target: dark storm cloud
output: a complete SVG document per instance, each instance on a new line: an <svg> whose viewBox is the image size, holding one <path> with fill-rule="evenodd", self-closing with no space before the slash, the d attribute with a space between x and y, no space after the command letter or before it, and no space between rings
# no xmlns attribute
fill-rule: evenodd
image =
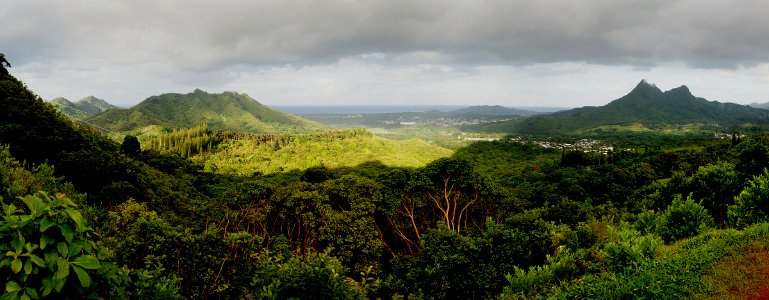
<svg viewBox="0 0 769 300"><path fill-rule="evenodd" d="M419 51L436 51L454 57L455 63L470 64L521 64L566 61L584 61L590 63L646 66L669 61L682 61L694 67L733 67L769 61L769 26L762 15L769 10L769 2L761 0L731 1L654 0L632 1L602 0L539 1L499 0L478 1L464 0L436 1L432 0L308 1L286 0L249 1L98 1L10 1L0 5L0 40L4 51L19 57L22 62L37 60L44 56L107 59L120 63L151 61L167 61L181 69L214 69L233 64L312 64L365 53L384 53L395 55Z"/></svg>

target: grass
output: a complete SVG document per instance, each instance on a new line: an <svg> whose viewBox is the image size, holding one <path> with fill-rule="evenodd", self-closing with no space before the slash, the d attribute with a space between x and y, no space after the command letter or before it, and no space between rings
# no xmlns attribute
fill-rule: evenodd
<svg viewBox="0 0 769 300"><path fill-rule="evenodd" d="M750 296L761 287L766 288L766 279L769 274L769 222L752 226L742 231L733 229L715 230L661 248L654 259L644 260L619 272L608 272L586 275L552 288L550 295L538 295L537 298L600 299L671 299L690 298L723 299L727 298L742 299Z"/></svg>
<svg viewBox="0 0 769 300"><path fill-rule="evenodd" d="M769 238L762 238L751 243L743 247L738 248L734 253L719 260L702 278L702 282L708 289L708 293L700 293L693 296L693 298L706 299L744 299L752 297L769 297Z"/></svg>

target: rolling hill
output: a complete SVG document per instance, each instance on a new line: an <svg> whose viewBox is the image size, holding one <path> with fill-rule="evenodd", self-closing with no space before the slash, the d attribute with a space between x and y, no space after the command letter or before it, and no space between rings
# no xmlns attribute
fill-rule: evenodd
<svg viewBox="0 0 769 300"><path fill-rule="evenodd" d="M638 130L656 130L691 124L699 124L721 128L735 127L747 124L769 124L769 111L732 103L722 103L693 96L687 87L683 86L664 92L652 84L642 80L630 93L604 106L596 107L583 107L551 114L531 117L521 121L490 124L484 127L482 131L492 131L525 134L568 134L583 133L615 127L634 128Z"/></svg>
<svg viewBox="0 0 769 300"><path fill-rule="evenodd" d="M190 128L206 122L211 130L223 130L242 131L256 133L298 133L317 132L326 128L321 124L292 115L273 110L261 104L247 95L233 92L226 92L218 94L208 93L198 89L192 93L184 94L171 93L150 97L130 109L114 109L83 119L88 123L113 131L127 131L154 125L166 128Z"/></svg>
<svg viewBox="0 0 769 300"><path fill-rule="evenodd" d="M60 111L70 117L78 118L103 112L110 109L119 108L102 99L97 98L93 96L89 96L74 102L72 102L65 98L59 97L49 101Z"/></svg>

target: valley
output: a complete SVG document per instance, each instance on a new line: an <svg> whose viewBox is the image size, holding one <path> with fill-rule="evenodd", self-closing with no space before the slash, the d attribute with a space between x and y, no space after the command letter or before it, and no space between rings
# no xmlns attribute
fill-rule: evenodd
<svg viewBox="0 0 769 300"><path fill-rule="evenodd" d="M265 106L244 93L209 93L198 89L190 93L152 96L130 108L120 108L94 97L74 102L61 98L46 103L11 74L0 75L0 196L4 213L0 227L0 249L8 253L0 262L0 274L5 282L4 298L227 299L319 298L338 299L414 299L641 298L750 296L752 291L736 288L731 276L744 275L745 262L761 256L769 245L769 210L765 204L769 183L769 134L764 131L769 119L769 111L694 97L685 87L663 92L644 80L623 97L599 107L585 107L556 112L535 112L496 106L474 106L446 111L288 114Z"/></svg>

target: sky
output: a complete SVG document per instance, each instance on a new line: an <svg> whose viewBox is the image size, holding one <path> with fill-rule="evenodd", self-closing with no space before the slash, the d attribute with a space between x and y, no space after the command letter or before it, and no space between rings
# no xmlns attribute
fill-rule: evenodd
<svg viewBox="0 0 769 300"><path fill-rule="evenodd" d="M188 93L197 88L211 92L233 91L245 93L267 105L481 105L578 107L588 105L603 105L628 93L642 78L666 91L685 84L694 95L711 100L744 104L769 101L769 1L763 0L548 0L219 0L4 0L0 2L0 50L12 65L10 72L44 99L59 97L75 100L92 95L126 108L154 95L166 93Z"/></svg>

